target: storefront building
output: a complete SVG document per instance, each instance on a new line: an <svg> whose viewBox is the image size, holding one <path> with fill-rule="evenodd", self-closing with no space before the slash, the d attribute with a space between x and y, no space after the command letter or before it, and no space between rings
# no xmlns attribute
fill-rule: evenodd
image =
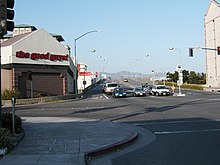
<svg viewBox="0 0 220 165"><path fill-rule="evenodd" d="M76 86L75 88L77 70L70 56L70 51L68 47L63 45L59 42L58 38L54 37L43 29L35 29L28 32L23 32L13 36L1 44L1 63L2 67L1 72L1 89L16 90L20 92L21 98L25 98L45 96L64 95L72 93L76 93Z"/></svg>

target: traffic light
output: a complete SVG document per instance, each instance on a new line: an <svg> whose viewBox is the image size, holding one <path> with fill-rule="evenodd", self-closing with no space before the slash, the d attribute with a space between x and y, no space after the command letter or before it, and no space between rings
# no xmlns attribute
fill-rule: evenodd
<svg viewBox="0 0 220 165"><path fill-rule="evenodd" d="M189 57L193 57L193 48L189 48Z"/></svg>
<svg viewBox="0 0 220 165"><path fill-rule="evenodd" d="M3 35L7 34L7 31L13 31L14 27L14 21L13 23L14 15L14 9L13 11L14 5L14 0L0 0L0 16L1 22L0 27L1 25L0 30L0 34Z"/></svg>
<svg viewBox="0 0 220 165"><path fill-rule="evenodd" d="M220 45L219 47L218 45L217 50L218 55L220 55Z"/></svg>

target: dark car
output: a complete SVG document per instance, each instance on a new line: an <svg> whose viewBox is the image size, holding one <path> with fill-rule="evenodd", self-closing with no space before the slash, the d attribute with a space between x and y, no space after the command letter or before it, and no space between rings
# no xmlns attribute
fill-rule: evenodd
<svg viewBox="0 0 220 165"><path fill-rule="evenodd" d="M126 90L122 88L115 88L112 93L112 97L114 98L121 97L126 97Z"/></svg>
<svg viewBox="0 0 220 165"><path fill-rule="evenodd" d="M132 92L133 92L133 96L146 96L146 94L145 90L141 87L135 87Z"/></svg>
<svg viewBox="0 0 220 165"><path fill-rule="evenodd" d="M145 90L146 94L151 95L152 95L152 91L153 85L148 85L148 86Z"/></svg>
<svg viewBox="0 0 220 165"><path fill-rule="evenodd" d="M147 84L141 84L141 86L145 91L149 85Z"/></svg>

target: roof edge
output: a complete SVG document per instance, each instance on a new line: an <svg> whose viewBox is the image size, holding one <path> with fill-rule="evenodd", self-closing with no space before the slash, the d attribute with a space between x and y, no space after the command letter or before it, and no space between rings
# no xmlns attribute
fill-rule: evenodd
<svg viewBox="0 0 220 165"><path fill-rule="evenodd" d="M212 4L214 4L219 7L220 7L220 3L215 0L211 0L208 8L204 16L206 17L209 10Z"/></svg>

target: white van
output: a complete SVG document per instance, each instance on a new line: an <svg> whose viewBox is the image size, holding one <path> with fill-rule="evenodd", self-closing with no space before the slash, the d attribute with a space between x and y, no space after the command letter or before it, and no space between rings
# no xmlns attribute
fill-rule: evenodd
<svg viewBox="0 0 220 165"><path fill-rule="evenodd" d="M112 94L113 90L118 87L120 87L120 85L116 82L112 82L110 83L106 83L104 87L104 89L103 89L106 94Z"/></svg>

